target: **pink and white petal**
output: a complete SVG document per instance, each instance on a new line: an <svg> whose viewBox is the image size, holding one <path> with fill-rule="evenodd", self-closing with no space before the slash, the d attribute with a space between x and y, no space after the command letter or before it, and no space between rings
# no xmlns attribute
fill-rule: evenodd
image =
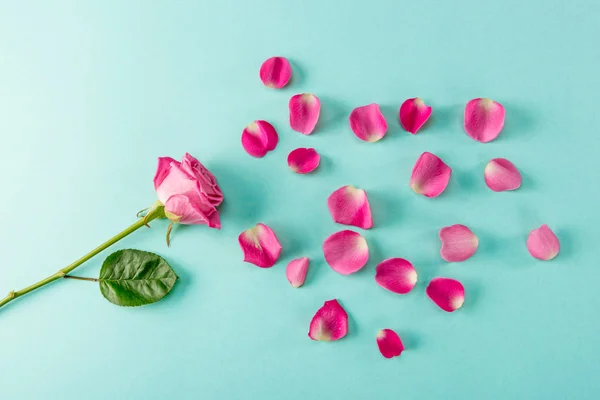
<svg viewBox="0 0 600 400"><path fill-rule="evenodd" d="M377 265L375 279L378 285L394 293L401 294L407 294L413 289L417 281L417 272L410 262L401 258L390 258Z"/></svg>
<svg viewBox="0 0 600 400"><path fill-rule="evenodd" d="M320 156L314 148L298 148L289 153L287 161L289 168L294 172L300 174L306 174L311 172L317 168L319 164L320 160Z"/></svg>
<svg viewBox="0 0 600 400"><path fill-rule="evenodd" d="M448 312L452 312L462 307L465 297L465 293L463 285L459 281L449 278L437 277L432 279L426 289L426 293L429 298L444 311Z"/></svg>
<svg viewBox="0 0 600 400"><path fill-rule="evenodd" d="M520 173L513 163L506 159L502 158L494 158L486 166L484 172L484 178L487 186L492 190L496 192L507 191L518 189L522 182L522 177Z"/></svg>
<svg viewBox="0 0 600 400"><path fill-rule="evenodd" d="M158 199L161 203L165 204L170 197L176 194L195 192L200 193L201 191L198 180L193 176L190 175L182 169L181 164L177 161L173 161L170 165L167 175L163 177L161 182L156 189Z"/></svg>
<svg viewBox="0 0 600 400"><path fill-rule="evenodd" d="M323 306L318 310L312 319L310 325L308 335L312 340L319 341L334 341L343 338L348 333L348 316L346 312L336 299L333 299L325 302Z"/></svg>
<svg viewBox="0 0 600 400"><path fill-rule="evenodd" d="M259 74L261 80L266 87L279 89L283 88L289 81L292 75L292 69L288 60L283 57L272 57L263 62L260 69Z"/></svg>
<svg viewBox="0 0 600 400"><path fill-rule="evenodd" d="M295 288L297 288L303 285L305 281L309 265L309 258L305 257L292 260L286 267L286 276L291 285Z"/></svg>
<svg viewBox="0 0 600 400"><path fill-rule="evenodd" d="M447 165L437 156L428 152L424 152L418 159L413 168L410 182L410 186L417 194L421 194L427 197L436 197L442 193L446 188L451 177L452 169Z"/></svg>
<svg viewBox="0 0 600 400"><path fill-rule="evenodd" d="M364 190L348 185L340 188L335 191L329 196L327 201L329 210L334 221L340 224L356 226L367 230L373 226L371 211L367 195Z"/></svg>
<svg viewBox="0 0 600 400"><path fill-rule="evenodd" d="M244 254L244 261L255 265L262 268L270 268L276 263L281 253L282 248L275 234L271 228L259 222L257 225L241 233L238 238L239 243Z"/></svg>
<svg viewBox="0 0 600 400"><path fill-rule="evenodd" d="M478 98L469 101L466 106L464 116L464 129L468 136L477 141L485 143L492 141L499 135L503 128L505 119L505 109L501 104L490 99L484 98Z"/></svg>
<svg viewBox="0 0 600 400"><path fill-rule="evenodd" d="M560 250L560 243L557 237L551 229L545 224L540 227L531 231L527 240L527 248L531 255L536 258L542 260L550 260L556 257Z"/></svg>
<svg viewBox="0 0 600 400"><path fill-rule="evenodd" d="M305 135L308 135L312 133L318 121L320 112L320 101L315 95L308 93L293 95L289 102L289 115L290 125L292 129Z"/></svg>
<svg viewBox="0 0 600 400"><path fill-rule="evenodd" d="M406 100L401 106L399 112L399 119L401 124L405 130L415 135L419 129L423 126L430 117L432 112L432 108L424 103L422 99L418 98L412 98Z"/></svg>
<svg viewBox="0 0 600 400"><path fill-rule="evenodd" d="M171 163L178 165L180 164L179 162L170 157L158 157L158 163L157 168L154 179L154 186L156 191L168 174L170 169Z"/></svg>
<svg viewBox="0 0 600 400"><path fill-rule="evenodd" d="M171 196L165 203L165 214L168 219L176 223L187 225L198 224L205 224L212 228L220 229L221 226L219 213L215 207L211 205L208 199L203 193L190 192L185 194L179 194Z"/></svg>
<svg viewBox="0 0 600 400"><path fill-rule="evenodd" d="M258 120L251 123L243 130L241 139L242 145L248 154L258 158L263 157L269 151L274 150L278 142L278 135L274 127L269 122L262 120Z"/></svg>
<svg viewBox="0 0 600 400"><path fill-rule="evenodd" d="M355 108L351 113L349 117L350 126L355 135L361 140L369 142L375 142L384 137L387 131L387 123L382 113L378 104L373 103L368 105Z"/></svg>
<svg viewBox="0 0 600 400"><path fill-rule="evenodd" d="M439 232L439 237L441 241L441 248L440 252L441 256L445 261L452 262L460 262L465 260L474 255L478 247L478 238L468 227L458 224L442 228Z"/></svg>
<svg viewBox="0 0 600 400"><path fill-rule="evenodd" d="M346 275L351 274L361 269L367 263L369 256L368 246L366 240L359 234L350 230L343 230L329 236L323 243L323 249L325 258L329 266L335 271L341 274Z"/></svg>
<svg viewBox="0 0 600 400"><path fill-rule="evenodd" d="M376 340L378 347L381 353L384 357L389 359L393 357L400 356L404 349L404 346L400 338L396 332L390 329L383 329L378 332Z"/></svg>

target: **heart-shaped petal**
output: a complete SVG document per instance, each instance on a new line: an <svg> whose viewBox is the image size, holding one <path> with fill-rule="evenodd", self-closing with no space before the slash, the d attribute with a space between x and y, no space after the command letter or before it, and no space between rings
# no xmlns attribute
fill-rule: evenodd
<svg viewBox="0 0 600 400"><path fill-rule="evenodd" d="M273 266L279 258L282 248L275 234L271 228L264 224L258 223L257 225L241 233L238 238L239 243L244 255L244 261L255 265L262 268L268 268Z"/></svg>
<svg viewBox="0 0 600 400"><path fill-rule="evenodd" d="M366 229L371 228L373 224L369 202L365 191L349 185L340 188L335 191L329 196L327 201L329 209L334 221L339 224L350 225Z"/></svg>
<svg viewBox="0 0 600 400"><path fill-rule="evenodd" d="M286 267L286 276L291 285L296 289L304 284L307 273L310 259L306 257L296 259L292 260Z"/></svg>
<svg viewBox="0 0 600 400"><path fill-rule="evenodd" d="M300 174L306 174L311 172L317 168L320 162L320 156L314 148L298 148L289 153L287 160L289 168L294 172Z"/></svg>
<svg viewBox="0 0 600 400"><path fill-rule="evenodd" d="M258 120L251 123L243 130L241 139L243 148L245 149L247 153L254 157L261 158L269 151L274 150L278 142L278 135L274 127L269 122L262 120Z"/></svg>
<svg viewBox="0 0 600 400"><path fill-rule="evenodd" d="M531 231L527 240L527 247L531 255L536 258L542 260L550 260L556 257L560 250L560 244L558 238L550 228L545 224L540 227Z"/></svg>
<svg viewBox="0 0 600 400"><path fill-rule="evenodd" d="M375 279L378 285L394 293L401 294L407 294L413 289L417 281L417 272L410 262L401 258L390 258L377 265Z"/></svg>
<svg viewBox="0 0 600 400"><path fill-rule="evenodd" d="M396 332L390 329L383 329L378 332L377 337L377 344L380 351L383 356L388 359L393 357L400 356L404 349L403 343L400 338Z"/></svg>
<svg viewBox="0 0 600 400"><path fill-rule="evenodd" d="M315 95L308 93L293 95L289 102L289 115L290 125L292 129L305 135L308 135L312 133L318 121L320 113L320 101Z"/></svg>
<svg viewBox="0 0 600 400"><path fill-rule="evenodd" d="M333 270L341 274L346 275L351 274L361 269L367 263L369 256L368 246L366 240L359 234L350 230L344 230L331 235L324 241L323 246L324 255L327 262Z"/></svg>
<svg viewBox="0 0 600 400"><path fill-rule="evenodd" d="M471 257L476 251L478 247L478 238L468 227L458 224L442 228L439 232L439 236L442 245L440 252L441 256L445 261L452 262L458 262L463 261Z"/></svg>
<svg viewBox="0 0 600 400"><path fill-rule="evenodd" d="M496 192L515 190L515 189L519 188L522 182L522 178L520 173L513 163L506 159L502 158L494 158L486 166L484 172L484 178L487 186L492 190Z"/></svg>
<svg viewBox="0 0 600 400"><path fill-rule="evenodd" d="M384 137L387 131L387 123L380 109L379 105L375 103L355 108L351 113L349 117L350 126L355 135L361 140L369 142L375 142Z"/></svg>
<svg viewBox="0 0 600 400"><path fill-rule="evenodd" d="M406 100L401 106L399 112L399 120L404 129L412 134L416 134L418 130L422 127L432 114L432 108L424 103L422 99L418 98L412 98Z"/></svg>
<svg viewBox="0 0 600 400"><path fill-rule="evenodd" d="M318 310L312 319L310 325L308 335L312 340L319 341L334 341L343 338L348 333L348 316L346 312L336 299L325 302L323 306Z"/></svg>
<svg viewBox="0 0 600 400"><path fill-rule="evenodd" d="M492 141L500 134L504 125L505 117L505 109L501 104L490 99L484 98L478 98L469 101L466 106L464 116L464 128L467 135L477 141L485 143Z"/></svg>
<svg viewBox="0 0 600 400"><path fill-rule="evenodd" d="M292 74L292 70L289 61L283 57L271 57L262 63L259 73L260 78L264 85L270 88L274 88L279 89L285 86L289 81Z"/></svg>
<svg viewBox="0 0 600 400"><path fill-rule="evenodd" d="M426 289L426 293L429 298L444 311L448 312L452 312L462 307L465 297L465 293L463 285L459 281L449 278L437 277L432 279Z"/></svg>
<svg viewBox="0 0 600 400"><path fill-rule="evenodd" d="M418 159L413 168L410 182L410 186L417 194L421 194L427 197L436 197L442 193L446 188L451 177L452 169L447 165L437 156L428 152L424 152Z"/></svg>

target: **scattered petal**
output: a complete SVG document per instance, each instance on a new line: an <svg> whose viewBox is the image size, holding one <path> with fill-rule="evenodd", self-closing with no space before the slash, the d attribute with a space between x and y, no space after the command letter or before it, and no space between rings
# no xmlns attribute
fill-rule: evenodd
<svg viewBox="0 0 600 400"><path fill-rule="evenodd" d="M464 129L468 136L477 141L484 143L494 140L500 133L504 125L505 117L505 109L501 104L490 99L484 98L478 98L469 101L466 106L464 117Z"/></svg>
<svg viewBox="0 0 600 400"><path fill-rule="evenodd" d="M437 305L446 312L452 312L462 307L465 297L464 287L459 281L449 278L439 277L432 279L426 289L427 296Z"/></svg>
<svg viewBox="0 0 600 400"><path fill-rule="evenodd" d="M556 257L560 250L560 244L558 238L550 228L545 224L540 227L531 231L527 240L527 247L531 255L536 258L542 260L550 260Z"/></svg>
<svg viewBox="0 0 600 400"><path fill-rule="evenodd" d="M239 235L238 240L244 254L244 261L255 265L262 268L268 268L273 266L279 258L282 248L274 232L266 225L259 223L257 225L243 232Z"/></svg>
<svg viewBox="0 0 600 400"><path fill-rule="evenodd" d="M274 150L278 142L278 135L274 127L269 122L262 120L258 120L249 124L243 131L241 139L242 145L248 154L258 158L262 157L269 151Z"/></svg>
<svg viewBox="0 0 600 400"><path fill-rule="evenodd" d="M387 131L387 123L382 113L378 104L373 103L368 105L355 108L351 113L349 117L350 126L355 135L361 140L369 142L375 142L383 138Z"/></svg>
<svg viewBox="0 0 600 400"><path fill-rule="evenodd" d="M329 196L327 201L329 209L334 221L340 224L356 226L367 230L373 226L370 207L367 195L364 190L348 185L340 188L335 191Z"/></svg>
<svg viewBox="0 0 600 400"><path fill-rule="evenodd" d="M490 189L496 192L514 190L520 187L522 180L521 174L520 173L513 163L506 159L502 158L494 158L486 166L484 172L484 176L486 184Z"/></svg>
<svg viewBox="0 0 600 400"><path fill-rule="evenodd" d="M303 258L294 259L287 265L286 272L287 279L294 288L298 288L304 284L307 273L310 259L306 257L301 257Z"/></svg>
<svg viewBox="0 0 600 400"><path fill-rule="evenodd" d="M333 299L325 302L323 306L317 311L311 321L308 335L312 340L321 341L334 341L343 338L348 333L348 316L346 312L336 299Z"/></svg>
<svg viewBox="0 0 600 400"><path fill-rule="evenodd" d="M320 160L320 155L316 152L314 148L298 148L289 153L288 158L288 165L291 170L296 173L301 174L306 174L311 172L317 168L319 164Z"/></svg>
<svg viewBox="0 0 600 400"><path fill-rule="evenodd" d="M389 359L393 357L400 356L404 348L403 344L400 338L396 332L390 329L383 329L378 332L377 337L377 344L381 353L384 357Z"/></svg>
<svg viewBox="0 0 600 400"><path fill-rule="evenodd" d="M292 129L305 135L308 135L312 133L318 121L320 112L320 100L315 95L308 93L300 94L292 96L289 102L290 121L290 125Z"/></svg>
<svg viewBox="0 0 600 400"><path fill-rule="evenodd" d="M422 127L432 114L432 108L424 103L422 99L418 98L412 98L407 100L400 106L399 115L400 122L404 129L412 134L416 134L418 130Z"/></svg>
<svg viewBox="0 0 600 400"><path fill-rule="evenodd" d="M289 61L283 57L271 57L262 64L259 72L260 78L265 86L278 89L283 88L289 81L292 74L292 70Z"/></svg>
<svg viewBox="0 0 600 400"><path fill-rule="evenodd" d="M410 186L417 194L421 194L427 197L436 197L442 193L446 188L451 177L452 169L447 165L437 156L428 152L424 152L418 159L413 168L412 175L410 181Z"/></svg>
<svg viewBox="0 0 600 400"><path fill-rule="evenodd" d="M452 262L458 262L463 261L471 257L476 251L478 247L478 238L468 227L458 224L442 228L439 232L439 237L441 241L441 248L440 252L441 256L445 261Z"/></svg>
<svg viewBox="0 0 600 400"><path fill-rule="evenodd" d="M413 289L417 281L417 272L410 262L402 258L390 258L377 265L375 279L378 285L394 293L401 294L407 294Z"/></svg>
<svg viewBox="0 0 600 400"><path fill-rule="evenodd" d="M341 274L346 275L353 273L361 269L367 263L369 256L368 246L366 240L359 234L350 230L343 230L329 236L323 243L323 249L325 258L330 267L335 271Z"/></svg>

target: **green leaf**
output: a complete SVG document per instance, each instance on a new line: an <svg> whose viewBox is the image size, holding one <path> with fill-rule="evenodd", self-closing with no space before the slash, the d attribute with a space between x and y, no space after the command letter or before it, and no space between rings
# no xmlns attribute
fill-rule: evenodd
<svg viewBox="0 0 600 400"><path fill-rule="evenodd" d="M166 261L161 257L154 253L131 249L125 249L116 252L108 256L102 266L99 278L99 284L102 295L110 302L120 306L132 307L154 303L166 296L172 289L178 277Z"/></svg>

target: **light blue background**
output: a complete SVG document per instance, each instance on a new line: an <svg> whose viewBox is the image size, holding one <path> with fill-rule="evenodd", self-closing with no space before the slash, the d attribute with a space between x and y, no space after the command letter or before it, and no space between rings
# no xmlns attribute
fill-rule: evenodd
<svg viewBox="0 0 600 400"><path fill-rule="evenodd" d="M155 201L152 183L157 156L193 153L216 174L225 194L221 232L203 227L176 228L171 249L164 246L165 220L115 245L111 250L132 247L158 252L170 261L182 279L162 303L136 309L119 308L105 301L94 283L61 280L0 310L0 398L5 399L500 399L597 399L600 395L600 342L598 241L600 57L597 1L520 0L394 1L121 1L2 2L0 8L1 261L0 290L19 289L58 270L132 222L137 211ZM350 183L368 191L376 227L364 233L372 250L368 267L353 276L336 275L322 260L321 242L340 227L332 223L325 202L331 190ZM496 99L507 107L506 127L498 140L487 145L466 137L461 126L464 103L480 95ZM243 263L236 236L259 221L271 225L285 249L278 265L265 270ZM437 153L454 169L449 189L437 199L414 195L408 185L412 165L423 150ZM338 298L350 315L350 335L337 343L316 343L307 338L309 320L325 300ZM383 259L394 255L411 260L419 272L419 285L406 297L390 294L374 284L374 266ZM480 238L480 250L469 261L451 265L440 260L438 229L456 223L468 224ZM374 144L359 142L350 131L346 118L353 107L375 102L382 106L390 127L387 137ZM287 121L287 101L292 94L313 91L322 100L322 115L316 133L308 138L290 130ZM452 315L442 312L423 294L427 281L438 275L459 278L467 289L465 307ZM280 144L262 160L249 157L239 144L242 128L254 119L269 119L279 131ZM523 171L523 187L516 192L492 193L482 182L485 163L496 156L510 159ZM561 239L561 254L552 262L534 261L524 246L529 230L547 222ZM395 115L404 98L419 96L433 106L433 118L416 137L401 130ZM257 75L262 60L280 54L293 61L294 81L283 91L264 88ZM294 176L285 165L288 152L299 146L316 148L322 155L322 165L313 176ZM376 349L375 336L379 328L397 329L407 346L402 357L385 361ZM285 279L285 264L299 255L312 257L307 286L296 290ZM98 276L101 256L76 271L83 276Z"/></svg>

